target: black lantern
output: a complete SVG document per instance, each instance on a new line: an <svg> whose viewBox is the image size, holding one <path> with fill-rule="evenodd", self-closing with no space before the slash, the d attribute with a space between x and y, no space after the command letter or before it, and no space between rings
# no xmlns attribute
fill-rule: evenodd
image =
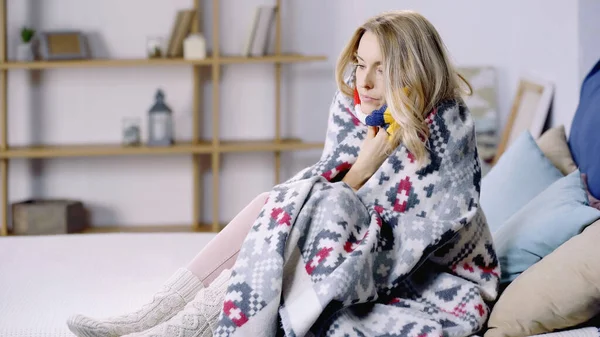
<svg viewBox="0 0 600 337"><path fill-rule="evenodd" d="M159 89L156 94L156 102L149 111L148 122L148 126L149 130L148 135L148 146L166 146L174 144L172 113L172 111L164 102L164 95L163 91Z"/></svg>

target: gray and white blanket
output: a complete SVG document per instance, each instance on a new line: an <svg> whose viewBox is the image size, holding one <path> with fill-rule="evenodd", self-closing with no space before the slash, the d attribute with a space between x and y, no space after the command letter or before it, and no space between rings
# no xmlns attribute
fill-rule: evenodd
<svg viewBox="0 0 600 337"><path fill-rule="evenodd" d="M480 330L487 319L490 301L495 300L500 271L487 223L479 205L480 165L476 148L474 121L461 99L442 101L427 117L430 135L428 139L429 155L427 162L420 167L403 144L397 147L372 177L356 192L340 180L356 159L367 128L355 116L353 99L337 92L331 105L325 149L319 161L273 189L248 235L234 266L215 336L469 336Z"/></svg>

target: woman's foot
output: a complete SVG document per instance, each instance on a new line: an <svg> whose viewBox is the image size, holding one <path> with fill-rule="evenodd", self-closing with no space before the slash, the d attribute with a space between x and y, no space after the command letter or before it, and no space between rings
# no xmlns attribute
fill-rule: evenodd
<svg viewBox="0 0 600 337"><path fill-rule="evenodd" d="M103 319L96 319L81 315L76 315L72 316L66 321L69 328L76 336L83 337L115 337L146 330L168 320L178 312L189 302L194 298L203 287L202 283L195 275L185 268L179 268L176 273L167 280L159 292L154 295L151 301L143 306L137 311L119 316L115 316Z"/></svg>
<svg viewBox="0 0 600 337"><path fill-rule="evenodd" d="M230 270L226 269L208 286L200 290L195 298L173 317L167 321L145 331L124 336L125 337L208 337L213 336L213 329L218 322L218 318L222 308L228 284L231 274Z"/></svg>

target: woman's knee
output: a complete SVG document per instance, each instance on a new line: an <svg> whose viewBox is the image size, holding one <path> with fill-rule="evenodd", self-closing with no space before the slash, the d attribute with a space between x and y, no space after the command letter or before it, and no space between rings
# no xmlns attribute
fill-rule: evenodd
<svg viewBox="0 0 600 337"><path fill-rule="evenodd" d="M254 198L251 203L253 204L258 203L262 203L263 205L266 201L270 193L268 192L264 192L262 193L261 193Z"/></svg>

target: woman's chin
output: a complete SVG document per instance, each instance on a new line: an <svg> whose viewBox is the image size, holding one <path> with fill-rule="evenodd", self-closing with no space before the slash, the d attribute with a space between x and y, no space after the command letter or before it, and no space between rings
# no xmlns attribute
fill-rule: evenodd
<svg viewBox="0 0 600 337"><path fill-rule="evenodd" d="M375 111L379 109L384 105L380 104L371 104L361 103L361 108L362 112L366 114L370 114Z"/></svg>

